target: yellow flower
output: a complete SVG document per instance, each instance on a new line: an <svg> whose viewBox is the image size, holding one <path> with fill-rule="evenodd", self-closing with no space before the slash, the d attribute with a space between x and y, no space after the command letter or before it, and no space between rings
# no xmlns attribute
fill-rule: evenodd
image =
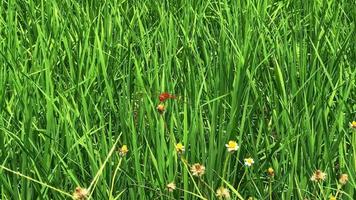
<svg viewBox="0 0 356 200"><path fill-rule="evenodd" d="M337 198L335 196L331 195L330 196L329 200L336 200Z"/></svg>
<svg viewBox="0 0 356 200"><path fill-rule="evenodd" d="M218 188L216 192L216 196L221 199L230 199L230 193L228 189L223 187L219 187L221 188Z"/></svg>
<svg viewBox="0 0 356 200"><path fill-rule="evenodd" d="M231 140L227 143L229 144L224 145L227 147L228 152L232 152L237 151L239 147L237 143L234 141Z"/></svg>
<svg viewBox="0 0 356 200"><path fill-rule="evenodd" d="M341 174L339 178L339 182L341 185L345 185L348 181L348 175L346 174Z"/></svg>
<svg viewBox="0 0 356 200"><path fill-rule="evenodd" d="M196 176L200 176L199 177L203 175L205 172L205 166L202 165L198 163L196 163L192 165L190 171L191 169L192 175Z"/></svg>
<svg viewBox="0 0 356 200"><path fill-rule="evenodd" d="M173 182L170 183L166 185L168 186L166 186L169 192L173 192L176 188L176 184Z"/></svg>
<svg viewBox="0 0 356 200"><path fill-rule="evenodd" d="M129 151L127 145L123 145L120 149L119 147L119 155L122 157L124 157L128 152Z"/></svg>
<svg viewBox="0 0 356 200"><path fill-rule="evenodd" d="M76 187L73 193L73 199L76 200L86 200L88 198L89 192L86 188Z"/></svg>
<svg viewBox="0 0 356 200"><path fill-rule="evenodd" d="M323 181L327 178L325 177L328 175L320 170L316 170L313 174L311 178L310 179L310 180L316 182Z"/></svg>
<svg viewBox="0 0 356 200"><path fill-rule="evenodd" d="M274 170L272 167L269 167L267 171L268 175L272 177L275 175Z"/></svg>
<svg viewBox="0 0 356 200"><path fill-rule="evenodd" d="M176 151L178 154L183 154L185 152L185 148L183 144L181 143L179 143L175 145Z"/></svg>
<svg viewBox="0 0 356 200"><path fill-rule="evenodd" d="M163 114L165 110L165 106L163 104L159 104L157 107L158 112L161 114Z"/></svg>
<svg viewBox="0 0 356 200"><path fill-rule="evenodd" d="M251 158L245 158L244 160L245 166L251 167L254 163L254 160Z"/></svg>
<svg viewBox="0 0 356 200"><path fill-rule="evenodd" d="M350 124L350 127L354 129L356 129L356 121L352 121Z"/></svg>

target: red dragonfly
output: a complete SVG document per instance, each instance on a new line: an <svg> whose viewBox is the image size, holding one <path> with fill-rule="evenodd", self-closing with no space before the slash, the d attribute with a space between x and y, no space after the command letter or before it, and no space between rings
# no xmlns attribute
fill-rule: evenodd
<svg viewBox="0 0 356 200"><path fill-rule="evenodd" d="M170 94L166 92L164 92L160 94L159 97L160 102L163 102L169 99L174 99L178 98L174 95Z"/></svg>

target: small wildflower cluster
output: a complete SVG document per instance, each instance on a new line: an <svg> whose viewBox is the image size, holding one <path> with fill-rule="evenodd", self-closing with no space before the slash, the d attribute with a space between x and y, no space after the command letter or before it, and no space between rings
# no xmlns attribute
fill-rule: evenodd
<svg viewBox="0 0 356 200"><path fill-rule="evenodd" d="M225 145L226 147L228 152L232 153L233 152L237 151L239 148L239 146L236 141L231 140L226 144ZM245 158L244 161L245 166L251 167L254 163L254 159L250 157L249 158Z"/></svg>
<svg viewBox="0 0 356 200"><path fill-rule="evenodd" d="M164 104L159 104L157 107L157 111L161 114L163 114L164 113L166 108L165 108Z"/></svg>
<svg viewBox="0 0 356 200"><path fill-rule="evenodd" d="M79 187L76 187L73 193L73 199L76 200L85 200L87 199L89 194L89 190L85 189L87 188L82 188L78 186Z"/></svg>
<svg viewBox="0 0 356 200"><path fill-rule="evenodd" d="M271 167L270 166L267 170L267 174L271 177L274 177L275 173L273 168Z"/></svg>
<svg viewBox="0 0 356 200"><path fill-rule="evenodd" d="M336 197L332 195L330 195L329 200L336 200Z"/></svg>
<svg viewBox="0 0 356 200"><path fill-rule="evenodd" d="M311 181L316 182L321 182L326 180L327 174L324 172L318 169L312 175L310 179ZM346 173L339 175L339 182L341 186L346 185L349 180L348 174L344 174ZM337 191L336 196L330 195L329 200L333 200L337 199L338 194L339 193L339 189L342 189L340 188L342 187L338 188L338 192Z"/></svg>
<svg viewBox="0 0 356 200"><path fill-rule="evenodd" d="M232 152L237 151L239 147L236 141L229 140L231 141L227 142L229 143L225 145L228 151L228 152Z"/></svg>
<svg viewBox="0 0 356 200"><path fill-rule="evenodd" d="M127 145L123 145L120 149L119 147L119 155L122 157L126 156L126 155L128 152L129 151Z"/></svg>
<svg viewBox="0 0 356 200"><path fill-rule="evenodd" d="M351 123L350 121L350 128L355 129L356 131L356 121L352 121Z"/></svg>
<svg viewBox="0 0 356 200"><path fill-rule="evenodd" d="M177 143L175 147L176 148L176 152L180 155L184 153L185 152L185 148L183 144L181 143Z"/></svg>
<svg viewBox="0 0 356 200"><path fill-rule="evenodd" d="M190 171L191 171L193 176L195 176L202 177L200 176L204 175L205 171L205 166L198 163L196 163L192 165Z"/></svg>
<svg viewBox="0 0 356 200"><path fill-rule="evenodd" d="M339 178L339 183L342 185L346 185L349 179L348 178L348 174L341 174Z"/></svg>
<svg viewBox="0 0 356 200"><path fill-rule="evenodd" d="M340 191L343 185L346 185L349 180L348 176L349 175L344 173L339 176L339 184L342 186L337 188L337 191L335 196L332 194L329 195L329 200L334 200L339 199L342 193ZM327 176L327 174L319 169L312 174L312 175L310 179L311 181L319 183L326 180ZM337 195L339 194L340 196Z"/></svg>
<svg viewBox="0 0 356 200"><path fill-rule="evenodd" d="M173 192L176 188L176 184L173 182L170 183L166 185L168 186L166 186L168 191L171 192Z"/></svg>
<svg viewBox="0 0 356 200"><path fill-rule="evenodd" d="M254 163L254 162L253 158L245 158L244 161L245 166L251 167Z"/></svg>
<svg viewBox="0 0 356 200"><path fill-rule="evenodd" d="M320 182L325 180L327 175L327 174L320 170L316 170L312 175L310 179L311 181L316 182Z"/></svg>
<svg viewBox="0 0 356 200"><path fill-rule="evenodd" d="M226 187L225 189L222 185L221 187L217 189L216 194L216 196L220 199L230 199L230 192Z"/></svg>

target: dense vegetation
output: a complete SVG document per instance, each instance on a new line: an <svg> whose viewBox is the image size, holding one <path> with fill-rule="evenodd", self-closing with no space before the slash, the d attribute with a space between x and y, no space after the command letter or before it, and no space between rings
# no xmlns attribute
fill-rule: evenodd
<svg viewBox="0 0 356 200"><path fill-rule="evenodd" d="M228 191L232 199L326 199L335 196L339 199L356 199L356 128L352 128L352 121L356 121L356 36L355 29L356 9L355 2L350 0L306 1L245 0L241 1L224 0L140 1L114 0L110 1L56 0L3 0L0 6L0 199L71 199L74 191L76 199L219 199ZM163 91L175 96L160 103L159 96ZM341 174L347 174L346 184L339 180ZM231 141L230 149L225 146Z"/></svg>

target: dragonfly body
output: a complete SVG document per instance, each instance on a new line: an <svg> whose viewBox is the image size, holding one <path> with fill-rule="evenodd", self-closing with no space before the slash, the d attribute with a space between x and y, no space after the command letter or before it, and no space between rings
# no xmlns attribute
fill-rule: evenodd
<svg viewBox="0 0 356 200"><path fill-rule="evenodd" d="M176 99L176 96L168 93L166 92L162 93L159 95L159 97L160 102L163 102L167 100L168 99Z"/></svg>

